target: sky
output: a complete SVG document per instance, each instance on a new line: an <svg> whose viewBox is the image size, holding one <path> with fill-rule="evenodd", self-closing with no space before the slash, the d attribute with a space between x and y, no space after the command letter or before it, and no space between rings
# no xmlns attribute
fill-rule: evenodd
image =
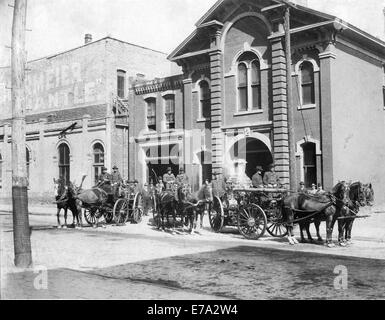
<svg viewBox="0 0 385 320"><path fill-rule="evenodd" d="M109 35L122 40L164 52L169 53L179 45L194 29L194 25L205 12L214 4L217 0L28 0L27 19L27 29L33 30L27 32L26 44L28 60L32 60L83 45L86 32L92 34L94 41ZM382 9L385 5L385 0L307 0L309 6L338 16L375 35L382 36L384 31L384 26ZM9 64L10 58L10 50L5 47L11 45L11 34L13 9L7 5L12 4L14 0L0 0L0 67Z"/></svg>

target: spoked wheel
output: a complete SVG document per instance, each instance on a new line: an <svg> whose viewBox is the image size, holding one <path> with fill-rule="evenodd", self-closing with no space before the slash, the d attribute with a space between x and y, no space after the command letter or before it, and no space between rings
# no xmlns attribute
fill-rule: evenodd
<svg viewBox="0 0 385 320"><path fill-rule="evenodd" d="M128 217L128 203L126 199L118 199L115 204L113 210L113 218L116 224L121 224L125 223Z"/></svg>
<svg viewBox="0 0 385 320"><path fill-rule="evenodd" d="M270 235L274 237L282 237L286 236L288 232L286 227L283 223L282 211L278 208L277 207L274 213L275 214L270 217L269 217L267 225L267 230Z"/></svg>
<svg viewBox="0 0 385 320"><path fill-rule="evenodd" d="M143 199L141 194L139 193L138 192L135 196L132 210L133 210L132 216L132 220L133 222L138 224L139 223L142 221L143 213Z"/></svg>
<svg viewBox="0 0 385 320"><path fill-rule="evenodd" d="M88 209L84 209L84 215L85 219L89 225L95 225L98 220L97 216L98 214L98 209L96 208L86 208Z"/></svg>
<svg viewBox="0 0 385 320"><path fill-rule="evenodd" d="M211 210L209 210L209 219L211 228L216 232L220 232L222 229L224 225L224 212L222 203L220 199L216 196L213 198L213 202L211 206Z"/></svg>
<svg viewBox="0 0 385 320"><path fill-rule="evenodd" d="M238 229L242 235L246 238L255 240L263 236L266 230L267 220L266 216L264 212L258 205L253 204L241 209L238 213L237 218Z"/></svg>

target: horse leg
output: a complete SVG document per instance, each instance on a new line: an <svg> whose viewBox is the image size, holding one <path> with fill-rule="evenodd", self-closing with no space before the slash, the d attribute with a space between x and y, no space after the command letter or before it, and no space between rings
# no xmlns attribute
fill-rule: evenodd
<svg viewBox="0 0 385 320"><path fill-rule="evenodd" d="M289 243L292 245L296 244L296 241L298 240L294 240L293 227L293 221L294 217L293 208L289 208L285 207L284 210L286 217L287 223L287 227L288 235L287 235Z"/></svg>
<svg viewBox="0 0 385 320"><path fill-rule="evenodd" d="M317 219L314 222L315 230L316 228L317 240L320 242L324 241L323 240L320 234L320 227L321 221Z"/></svg>
<svg viewBox="0 0 385 320"><path fill-rule="evenodd" d="M344 240L344 232L346 224L346 221L340 220L338 220L338 241L340 246L346 246L346 244Z"/></svg>
<svg viewBox="0 0 385 320"><path fill-rule="evenodd" d="M305 224L305 228L307 235L307 237L310 242L314 242L314 241L311 235L310 230L310 222L307 221Z"/></svg>
<svg viewBox="0 0 385 320"><path fill-rule="evenodd" d="M61 208L57 207L57 224L59 229L61 226L60 218L60 214Z"/></svg>
<svg viewBox="0 0 385 320"><path fill-rule="evenodd" d="M64 209L64 216L65 224L65 228L67 228L67 219L68 209L67 205Z"/></svg>
<svg viewBox="0 0 385 320"><path fill-rule="evenodd" d="M299 224L300 234L301 240L299 240L303 243L307 242L306 241L304 237L304 235L303 231L305 227L303 222L300 222Z"/></svg>
<svg viewBox="0 0 385 320"><path fill-rule="evenodd" d="M346 227L345 232L345 239L347 243L347 244L351 244L352 243L351 238L351 234L352 228L354 221L354 219L350 219L346 222L345 229Z"/></svg>
<svg viewBox="0 0 385 320"><path fill-rule="evenodd" d="M335 220L333 217L333 215L327 215L326 222L326 243L328 247L333 247L335 246L332 241L332 234L335 221Z"/></svg>

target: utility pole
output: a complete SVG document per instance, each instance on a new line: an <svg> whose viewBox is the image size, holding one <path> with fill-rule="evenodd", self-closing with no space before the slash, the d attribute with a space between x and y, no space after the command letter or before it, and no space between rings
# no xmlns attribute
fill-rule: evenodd
<svg viewBox="0 0 385 320"><path fill-rule="evenodd" d="M286 2L284 18L285 42L286 68L287 95L287 106L288 128L289 157L290 183L290 190L296 190L296 177L297 179L296 170L295 145L294 136L294 116L292 98L292 87L291 66L292 62L291 57L291 46L290 23L290 4Z"/></svg>
<svg viewBox="0 0 385 320"><path fill-rule="evenodd" d="M25 44L26 22L27 0L15 0L12 31L12 52L11 65L12 87L12 187L13 221L14 247L15 258L14 261L16 267L26 268L32 265L32 260L30 234L28 211L28 202L27 187L28 183L26 163L26 149L25 140L26 136L25 121L26 98L25 93L25 77L26 57Z"/></svg>

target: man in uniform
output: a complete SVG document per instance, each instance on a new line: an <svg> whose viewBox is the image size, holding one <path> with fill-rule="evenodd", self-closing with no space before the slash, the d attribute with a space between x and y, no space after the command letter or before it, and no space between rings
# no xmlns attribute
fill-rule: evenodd
<svg viewBox="0 0 385 320"><path fill-rule="evenodd" d="M112 175L107 172L107 168L103 166L101 175L99 175L98 180L97 187L103 187L102 189L108 193L110 193L112 192L111 187Z"/></svg>
<svg viewBox="0 0 385 320"><path fill-rule="evenodd" d="M119 188L123 180L121 176L117 166L115 164L113 167L113 172L111 175L111 180L112 184L113 192L116 197L119 197Z"/></svg>
<svg viewBox="0 0 385 320"><path fill-rule="evenodd" d="M317 190L316 185L315 183L312 183L311 190L310 189L308 193L313 195L317 194Z"/></svg>
<svg viewBox="0 0 385 320"><path fill-rule="evenodd" d="M183 168L180 168L179 173L176 178L177 183L180 185L187 185L189 182L189 180L186 174L185 173Z"/></svg>
<svg viewBox="0 0 385 320"><path fill-rule="evenodd" d="M111 174L112 178L112 182L113 184L116 183L120 184L123 180L119 171L118 167L115 164L113 168L113 173Z"/></svg>
<svg viewBox="0 0 385 320"><path fill-rule="evenodd" d="M256 167L256 172L252 177L252 185L255 189L256 188L263 186L262 170L263 169L259 166Z"/></svg>
<svg viewBox="0 0 385 320"><path fill-rule="evenodd" d="M163 181L165 185L166 189L171 189L171 188L173 184L176 180L176 179L172 171L171 167L169 167L168 166L167 171L163 176Z"/></svg>
<svg viewBox="0 0 385 320"><path fill-rule="evenodd" d="M301 181L299 186L297 192L302 193L307 193L307 191L305 187L305 185L303 181Z"/></svg>
<svg viewBox="0 0 385 320"><path fill-rule="evenodd" d="M270 165L269 166L269 171L267 171L264 175L263 180L263 184L268 186L269 187L276 187L280 186L280 180L276 173L275 174L274 165L272 164Z"/></svg>

